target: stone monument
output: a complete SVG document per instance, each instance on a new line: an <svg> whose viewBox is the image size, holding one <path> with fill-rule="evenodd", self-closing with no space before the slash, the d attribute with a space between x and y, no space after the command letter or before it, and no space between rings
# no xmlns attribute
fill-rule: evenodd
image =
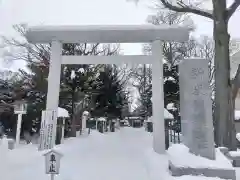
<svg viewBox="0 0 240 180"><path fill-rule="evenodd" d="M182 133L183 133L185 145L187 145L192 153L205 157L209 159L215 159L215 153L214 140L213 129L212 110L211 91L209 79L209 74L208 61L205 59L186 59L179 65L180 77L180 102Z"/></svg>

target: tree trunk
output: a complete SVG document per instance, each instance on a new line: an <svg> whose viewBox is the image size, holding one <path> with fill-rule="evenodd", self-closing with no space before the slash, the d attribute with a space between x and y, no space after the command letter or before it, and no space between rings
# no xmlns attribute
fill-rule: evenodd
<svg viewBox="0 0 240 180"><path fill-rule="evenodd" d="M228 21L224 19L226 19L226 0L219 0L217 1L213 1L214 29L215 51L215 57L214 62L215 68L215 83L216 87L215 96L215 118L216 125L215 129L216 137L216 144L219 146L224 146L229 148L232 150L236 149L236 143L234 143L235 137L237 135L232 133L232 128L236 127L235 126L232 112L234 107L232 99L231 83L230 78L230 70L229 47L229 39L230 37L228 33Z"/></svg>

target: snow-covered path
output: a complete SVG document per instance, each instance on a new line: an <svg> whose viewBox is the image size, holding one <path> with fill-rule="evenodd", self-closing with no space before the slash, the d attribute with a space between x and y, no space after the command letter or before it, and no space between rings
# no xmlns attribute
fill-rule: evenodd
<svg viewBox="0 0 240 180"><path fill-rule="evenodd" d="M124 128L117 132L106 134L106 135L95 132L88 137L71 139L67 141L62 145L56 148L64 155L61 162L61 166L60 175L56 177L56 180L135 180L149 180L144 161L144 153L147 148L151 147L151 138L141 129ZM47 175L45 175L44 164L44 158L42 157L42 153L35 151L33 147L29 148L25 147L11 151L8 155L8 165L3 168L6 172L0 172L4 174L4 180L17 180L21 179L30 180L48 180L51 178ZM10 168L14 170L14 173L9 173Z"/></svg>
<svg viewBox="0 0 240 180"><path fill-rule="evenodd" d="M120 132L111 134L112 135L107 137L94 143L90 149L82 156L78 159L79 163L78 171L80 175L82 180L97 180L101 179L118 180L149 180L146 170L144 166L143 151L143 138L138 130L132 131L131 129L131 133L128 133L128 129L122 129ZM144 143L148 143L147 141Z"/></svg>
<svg viewBox="0 0 240 180"><path fill-rule="evenodd" d="M56 176L54 180L221 180L218 178L210 178L199 176L198 177L192 176L172 177L168 171L168 156L155 154L152 149L152 135L141 129L127 128L123 128L114 133L103 134L93 131L90 136L67 139L62 145L54 147L54 148L64 155L61 161L60 175ZM3 151L0 145L0 178L6 180L50 180L50 176L45 174L44 156L43 156L44 152L37 151L37 147L34 145L26 145L11 151ZM237 169L237 180L240 171Z"/></svg>

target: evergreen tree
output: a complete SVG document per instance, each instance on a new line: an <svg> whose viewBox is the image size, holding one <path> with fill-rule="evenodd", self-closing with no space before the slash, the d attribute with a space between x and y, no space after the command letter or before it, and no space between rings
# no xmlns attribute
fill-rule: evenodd
<svg viewBox="0 0 240 180"><path fill-rule="evenodd" d="M41 116L41 111L45 109L46 104L47 86L48 71L50 56L51 44L32 44L26 41L26 25L15 25L14 28L22 37L20 40L13 38L9 39L4 37L5 44L14 50L5 58L12 60L18 59L19 60L23 60L27 62L28 71L20 70L20 72L22 79L17 83L24 84L23 88L26 93L27 91L28 110L27 115L23 117L24 119L24 127L30 131L34 123L39 131ZM74 104L80 102L83 96L88 94L91 85L87 83L94 83L95 76L94 74L98 72L98 66L82 65L68 65L62 67L61 84L60 96L59 102L59 106L69 110L70 114L74 114ZM118 45L101 44L98 43L94 44L90 44L84 43L82 44L76 43L72 44L63 44L63 55L76 55L80 56L95 55L112 55L118 53L119 47ZM73 79L71 76L74 72L75 76Z"/></svg>
<svg viewBox="0 0 240 180"><path fill-rule="evenodd" d="M180 97L179 94L179 81L178 66L176 65L170 67L167 63L164 63L163 68L164 86L164 106L166 107L169 103L173 103L177 105L179 104Z"/></svg>
<svg viewBox="0 0 240 180"><path fill-rule="evenodd" d="M164 107L166 108L169 103L173 103L177 105L178 107L179 103L179 81L178 66L169 66L169 64L164 62L163 66L163 70L164 88ZM152 86L151 81L146 81L145 88L144 92L143 90L143 86L145 86L140 84L144 81L142 77L138 87L139 91L139 96L140 94L139 100L141 104L139 107L142 110L138 110L142 113L139 114L144 117L145 117L147 113L147 117L152 115L152 100L151 102L152 94ZM175 117L177 117L179 112L180 111L176 111L175 113ZM147 74L145 75L147 76L151 76L151 73ZM147 71L151 71L150 66ZM146 78L151 80L151 77Z"/></svg>
<svg viewBox="0 0 240 180"><path fill-rule="evenodd" d="M141 111L140 115L143 117L147 117L152 116L152 100L151 102L152 94L152 86L150 83L146 88L144 93L140 93L140 99L139 99L141 103L141 108L140 113Z"/></svg>
<svg viewBox="0 0 240 180"><path fill-rule="evenodd" d="M16 117L14 117L14 104L16 100L20 100L24 99L26 94L21 86L17 86L16 82L12 79L6 80L1 80L0 78L0 121L2 126L5 131L7 130L14 133L13 130L15 128L16 124Z"/></svg>
<svg viewBox="0 0 240 180"><path fill-rule="evenodd" d="M95 103L96 105L92 114L94 116L101 117L99 116L104 116L109 118L110 119L117 118L121 118L123 109L127 103L127 99L126 95L124 91L125 87L125 82L122 82L119 77L119 73L115 65L107 65L104 67L104 71L100 72L100 74L96 80L96 82L93 88L97 91L97 95L95 97Z"/></svg>

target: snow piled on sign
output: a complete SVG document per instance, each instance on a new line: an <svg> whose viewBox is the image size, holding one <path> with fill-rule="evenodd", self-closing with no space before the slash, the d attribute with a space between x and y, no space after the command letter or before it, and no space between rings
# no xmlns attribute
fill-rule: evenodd
<svg viewBox="0 0 240 180"><path fill-rule="evenodd" d="M58 108L58 112L57 113L58 117L69 117L69 114L67 110L63 108L59 107Z"/></svg>

